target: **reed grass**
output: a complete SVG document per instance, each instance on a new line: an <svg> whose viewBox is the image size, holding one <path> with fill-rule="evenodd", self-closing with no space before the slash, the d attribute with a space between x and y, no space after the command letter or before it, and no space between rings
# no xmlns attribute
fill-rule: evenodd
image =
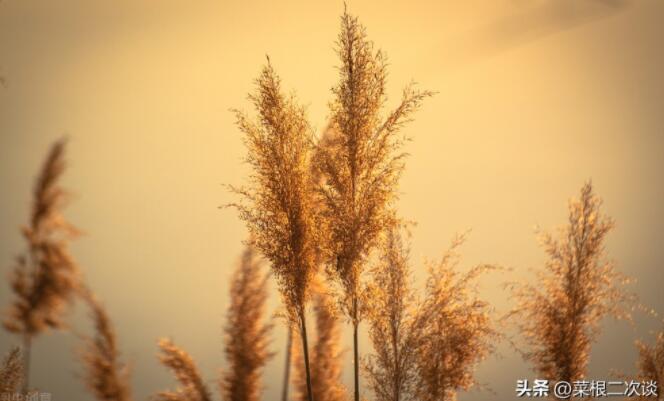
<svg viewBox="0 0 664 401"><path fill-rule="evenodd" d="M342 310L352 323L354 359L354 399L359 401L359 361L358 327L362 319L363 285L361 281L367 258L376 245L379 234L393 224L390 208L396 199L398 181L404 166L405 154L401 148L405 140L398 132L432 92L417 90L413 84L405 87L400 104L385 116L381 115L386 104L387 61L383 52L374 50L374 45L367 37L365 28L344 9L336 48L339 59L339 83L332 89L333 99L330 103L330 130L334 132L324 144L316 149L314 167L323 178L318 187L319 195L324 202L323 215L329 228L324 245L329 273L343 290Z"/></svg>
<svg viewBox="0 0 664 401"><path fill-rule="evenodd" d="M313 136L304 108L298 105L294 96L286 96L282 93L280 81L269 60L256 82L256 91L249 96L258 114L255 120L242 112L236 111L237 125L244 134L248 155L246 159L252 170L248 186L241 188L230 187L232 191L241 196L241 202L228 205L236 208L250 233L250 242L270 263L273 275L276 280L291 325L298 328L302 341L305 369L310 385L306 308L310 283L317 269L315 256L319 241L317 210L315 206L310 165ZM313 401L313 393L309 391L308 401Z"/></svg>
<svg viewBox="0 0 664 401"><path fill-rule="evenodd" d="M474 372L478 364L494 351L495 344L500 337L490 316L492 310L490 304L479 297L478 280L487 273L499 269L492 265L478 265L463 273L459 271L460 254L458 249L465 241L465 235L458 235L452 242L450 247L438 262L428 262L428 275L425 286L425 297L419 313L424 324L421 335L422 340L417 349L416 363L417 379L415 387L418 400L426 401L455 400L458 392L479 385L475 377Z"/></svg>
<svg viewBox="0 0 664 401"><path fill-rule="evenodd" d="M85 368L84 381L87 387L98 401L132 401L129 374L129 367L121 361L116 334L111 321L106 310L93 293L88 290L83 290L82 295L90 310L90 314L94 323L95 335L86 339L86 344L81 356L82 361Z"/></svg>
<svg viewBox="0 0 664 401"><path fill-rule="evenodd" d="M423 340L423 329L428 320L420 311L420 306L413 289L409 257L410 253L410 246L403 233L409 238L409 233L403 223L392 227L382 238L380 244L380 258L371 270L371 295L368 299L369 307L368 319L369 325L369 337L373 346L373 353L364 358L363 364L369 386L372 390L377 400L386 401L406 401L416 399L417 372L416 371L418 352Z"/></svg>
<svg viewBox="0 0 664 401"><path fill-rule="evenodd" d="M12 396L20 391L20 388L23 377L23 368L21 360L20 349L19 347L13 347L5 358L0 369L0 396Z"/></svg>
<svg viewBox="0 0 664 401"><path fill-rule="evenodd" d="M560 228L557 235L542 233L540 238L548 259L544 268L538 272L536 284L524 283L513 283L511 287L517 304L511 314L525 342L524 357L544 379L573 382L585 377L590 357L591 347L601 330L600 323L604 317L611 316L620 319L630 319L630 310L635 298L625 290L625 286L630 280L615 269L614 265L605 255L606 238L615 225L613 220L601 212L602 200L594 193L592 183L588 182L581 189L579 198L570 200L568 208L568 220L566 226Z"/></svg>
<svg viewBox="0 0 664 401"><path fill-rule="evenodd" d="M27 244L27 251L18 257L9 281L15 297L8 315L4 321L4 328L23 337L23 368L24 374L23 391L27 393L29 386L30 362L31 345L34 337L50 329L63 329L65 325L63 317L67 305L73 302L80 280L77 265L69 251L69 241L77 235L78 231L63 217L62 210L67 200L67 192L60 186L59 181L66 168L65 154L66 142L63 138L52 145L40 172L35 185L29 222L21 231Z"/></svg>
<svg viewBox="0 0 664 401"><path fill-rule="evenodd" d="M212 397L199 372L191 356L186 352L178 347L169 339L160 339L158 344L161 352L159 359L162 365L168 368L172 371L180 385L177 389L170 391L163 391L157 394L154 398L158 401L211 401Z"/></svg>
<svg viewBox="0 0 664 401"><path fill-rule="evenodd" d="M637 365L638 371L637 378L642 381L651 381L657 384L657 394L655 398L658 400L664 399L664 394L662 391L662 386L664 378L664 330L660 330L655 336L655 340L653 344L648 344L642 341L637 341L636 344L639 354ZM652 399L652 397L642 397L643 400Z"/></svg>
<svg viewBox="0 0 664 401"><path fill-rule="evenodd" d="M225 335L225 352L229 367L221 376L221 391L223 398L228 401L259 401L262 390L261 375L266 364L273 355L268 349L271 331L273 327L272 323L266 320L266 303L269 295L267 290L268 280L268 275L263 273L260 263L251 247L247 247L238 266L231 279L230 296L230 305L227 312L227 321L224 329Z"/></svg>

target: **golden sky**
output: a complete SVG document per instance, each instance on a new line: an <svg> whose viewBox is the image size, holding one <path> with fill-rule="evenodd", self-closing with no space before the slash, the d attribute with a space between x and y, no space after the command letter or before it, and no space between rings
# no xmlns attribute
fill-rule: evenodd
<svg viewBox="0 0 664 401"><path fill-rule="evenodd" d="M246 96L268 53L286 88L292 89L307 107L311 121L318 129L325 127L327 101L336 78L334 44L344 3L301 1L172 1L6 0L0 3L0 74L8 81L0 93L0 266L8 273L13 258L23 247L17 228L26 221L32 182L50 142L64 134L69 137L69 168L63 182L76 194L66 216L86 232L73 249L92 287L98 292L116 323L121 345L134 370L133 385L139 399L173 384L167 371L156 364L156 337L169 336L194 355L210 384L223 364L221 330L227 299L227 275L238 259L245 230L233 211L216 208L234 199L221 184L241 184L247 175L240 132L233 125L232 107L249 108ZM406 150L411 154L401 184L400 214L419 223L413 233L413 267L421 278L423 257L439 257L455 232L473 229L464 251L463 269L484 261L514 267L513 274L489 281L526 277L528 268L541 266L544 254L537 246L533 227L552 228L565 222L566 202L591 177L607 211L618 222L606 248L621 270L639 280L633 287L644 303L662 311L664 195L660 173L664 168L664 54L662 50L664 3L660 0L574 0L348 1L349 12L359 16L370 36L390 57L390 98L394 99L410 79L439 93L425 104L405 133L414 138ZM90 400L77 376L81 370L71 359L77 338L56 333L39 339L34 347L33 383L54 394L54 401ZM634 328L608 322L593 355L590 376L608 379L608 369L631 371L636 355L632 342L657 326L644 319ZM511 400L517 378L534 375L508 347L501 345L502 359L492 358L481 365L478 377L497 393L461 393L459 400ZM267 399L275 398L280 390L282 357L280 352L266 370ZM487 282L482 294L503 311L511 305L505 291ZM73 323L77 333L88 330L83 311L78 309ZM2 331L0 353L17 340ZM0 303L6 306L10 298L7 285L0 286ZM272 346L279 351L285 342L280 328ZM276 295L270 307L279 307Z"/></svg>

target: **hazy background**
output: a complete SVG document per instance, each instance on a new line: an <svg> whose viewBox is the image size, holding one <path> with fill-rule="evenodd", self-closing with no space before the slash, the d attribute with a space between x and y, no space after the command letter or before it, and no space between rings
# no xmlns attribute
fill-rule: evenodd
<svg viewBox="0 0 664 401"><path fill-rule="evenodd" d="M216 208L233 199L221 183L241 184L247 175L241 138L228 108L248 108L246 96L268 52L286 87L296 91L317 128L324 128L331 85L336 83L334 44L343 2L177 1L6 0L0 3L0 74L8 81L0 93L0 264L8 273L14 257L24 246L18 229L27 219L32 183L50 142L64 134L70 137L69 166L63 183L76 194L66 216L87 233L72 248L88 279L105 303L117 327L123 353L133 366L133 386L138 400L174 384L170 374L156 362L156 338L168 335L193 355L214 391L219 369L224 367L221 332L227 300L227 278L238 259L245 230L233 211ZM462 269L484 261L514 267L514 274L492 276L482 292L502 312L512 304L496 282L527 276L527 269L540 266L544 257L535 240L534 226L550 229L565 222L567 198L575 195L585 180L592 178L609 214L618 221L607 248L621 270L639 280L633 287L644 302L662 312L664 201L661 173L664 167L664 51L663 0L505 0L369 2L349 0L350 12L359 15L371 38L391 57L389 90L395 101L403 85L413 78L425 88L439 91L405 131L415 139L406 149L411 154L401 186L400 214L418 222L413 241L413 266L421 278L423 257L439 257L454 233L472 228ZM53 394L53 401L90 400L79 379L81 369L72 357L79 341L69 333L39 337L34 346L32 383ZM611 369L632 372L636 356L633 339L652 339L648 332L658 325L641 317L635 328L609 321L592 355L590 376L603 380ZM513 400L516 378L534 376L509 347L501 345L502 358L491 358L481 365L477 376L497 393L460 393L460 400ZM283 357L280 351L266 370L266 399L277 399L281 386ZM72 318L77 333L90 333L85 311L79 307ZM4 354L18 339L1 331L0 352ZM284 332L280 326L274 335L273 350L283 351ZM0 304L5 308L11 297L5 281L0 288ZM270 305L273 311L280 305L276 293ZM344 376L350 385L350 358Z"/></svg>

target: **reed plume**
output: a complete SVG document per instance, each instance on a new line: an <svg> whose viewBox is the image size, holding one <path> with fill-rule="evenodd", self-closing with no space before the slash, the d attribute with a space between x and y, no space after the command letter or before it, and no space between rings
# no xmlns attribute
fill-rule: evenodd
<svg viewBox="0 0 664 401"><path fill-rule="evenodd" d="M639 357L637 365L638 369L638 378L643 381L652 381L658 386L656 399L660 400L664 399L664 394L662 394L662 380L664 380L664 329L657 333L654 345L650 345L637 340L636 345L639 352ZM642 399L654 399L651 397L642 397Z"/></svg>
<svg viewBox="0 0 664 401"><path fill-rule="evenodd" d="M477 297L477 278L495 267L487 265L480 265L463 274L456 271L459 260L458 248L465 240L464 236L457 236L453 242L451 247L438 263L429 263L429 271L426 283L426 297L420 312L426 323L422 335L422 341L417 348L417 381L415 387L417 391L417 399L423 401L440 401L455 400L458 390L466 390L477 384L474 375L475 367L494 350L493 344L498 336L489 317L490 305Z"/></svg>
<svg viewBox="0 0 664 401"><path fill-rule="evenodd" d="M181 386L174 391L166 391L158 393L155 398L158 401L211 401L211 396L197 369L193 360L189 354L179 348L169 339L160 339L159 344L161 352L159 359L161 363L172 371Z"/></svg>
<svg viewBox="0 0 664 401"><path fill-rule="evenodd" d="M345 401L347 397L347 392L341 381L343 351L340 345L340 321L331 296L327 293L324 283L317 279L313 287L313 308L316 324L316 335L311 357L312 388L317 401ZM298 364L296 370L294 388L296 389L295 400L302 401L307 401L306 375ZM300 353L297 357L302 358Z"/></svg>
<svg viewBox="0 0 664 401"><path fill-rule="evenodd" d="M310 166L310 157L313 138L312 130L306 118L305 110L297 104L294 96L286 96L282 94L280 81L269 60L258 79L256 92L249 96L259 114L256 122L240 111L236 111L237 125L244 134L248 152L247 161L253 170L248 188L230 188L242 197L243 202L230 205L237 208L250 233L250 242L270 263L291 324L298 327L301 335L307 383L311 382L307 341L306 308L310 283L316 269L315 255L318 235ZM313 401L313 393L309 390L309 401Z"/></svg>
<svg viewBox="0 0 664 401"><path fill-rule="evenodd" d="M380 260L371 270L372 276L370 304L368 316L369 326L369 336L375 352L364 359L364 366L369 386L373 391L378 401L407 401L416 399L416 360L421 342L424 327L428 319L419 309L412 286L409 262L410 247L405 241L401 232L405 227L400 224L392 227L383 237L380 244Z"/></svg>
<svg viewBox="0 0 664 401"><path fill-rule="evenodd" d="M93 294L88 289L81 291L83 297L90 309L90 313L94 323L95 331L94 337L88 339L81 359L86 369L84 378L85 384L98 401L131 401L132 397L129 382L129 367L121 361L114 328L106 310Z"/></svg>
<svg viewBox="0 0 664 401"><path fill-rule="evenodd" d="M6 356L0 369L0 396L9 397L19 392L23 374L20 351L20 347L15 347Z"/></svg>
<svg viewBox="0 0 664 401"><path fill-rule="evenodd" d="M257 260L251 247L246 247L240 263L231 280L230 297L230 303L225 331L226 344L225 353L230 366L221 379L221 391L224 399L228 401L259 401L261 390L261 374L265 365L272 355L268 350L269 336L273 324L264 321L265 317L266 302L268 297L267 285L268 275L262 273L261 265Z"/></svg>
<svg viewBox="0 0 664 401"><path fill-rule="evenodd" d="M607 236L614 226L614 221L601 212L602 201L593 193L592 183L588 182L581 189L579 199L570 200L567 225L559 230L558 236L544 233L541 240L548 259L543 270L539 271L536 284L513 284L512 290L517 304L511 315L525 340L526 346L523 356L544 379L572 382L585 377L592 344L599 333L601 320L608 315L618 318L630 318L624 306L631 298L625 291L623 285L629 281L616 271L612 263L605 260L604 243Z"/></svg>
<svg viewBox="0 0 664 401"><path fill-rule="evenodd" d="M334 98L330 104L331 120L330 129L336 132L325 146L319 146L316 152L315 166L325 180L317 187L325 205L324 215L330 228L326 246L329 271L344 291L343 310L353 326L355 401L359 401L359 354L357 334L361 319L362 299L362 287L361 278L367 256L374 247L379 233L392 224L389 206L395 199L398 180L404 165L404 154L401 150L404 141L397 133L432 92L416 90L413 85L406 86L398 107L382 120L380 115L385 105L386 59L381 51L374 51L373 44L367 39L365 28L345 10L341 20L341 31L337 44L337 52L341 62L338 85L332 90Z"/></svg>
<svg viewBox="0 0 664 401"><path fill-rule="evenodd" d="M22 231L27 244L27 251L17 258L17 263L9 280L15 296L9 315L4 322L6 329L23 337L24 376L23 383L25 393L29 387L30 350L33 337L49 329L60 329L64 327L62 316L66 305L72 301L79 285L78 269L74 260L69 252L69 242L78 231L66 221L61 211L66 199L66 193L58 182L65 169L65 140L59 140L53 144L41 170L35 186L29 224Z"/></svg>

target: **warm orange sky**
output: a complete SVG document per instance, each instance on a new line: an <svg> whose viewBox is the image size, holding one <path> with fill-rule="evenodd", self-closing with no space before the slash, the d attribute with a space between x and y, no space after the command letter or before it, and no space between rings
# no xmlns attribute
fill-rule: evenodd
<svg viewBox="0 0 664 401"><path fill-rule="evenodd" d="M211 385L223 363L220 332L227 303L227 276L240 254L245 230L233 211L216 208L232 199L221 183L242 183L248 170L240 162L245 153L229 107L247 108L246 95L268 53L286 88L296 91L316 128L325 126L326 107L336 76L334 46L343 2L150 1L6 0L0 3L0 74L7 78L7 88L0 88L0 265L8 272L13 258L23 247L17 228L26 221L32 181L50 142L65 133L70 137L69 166L64 182L76 195L66 215L87 233L74 246L75 254L115 321L123 350L134 367L133 384L139 399L173 384L168 372L156 364L156 337L169 336L193 354ZM620 270L639 279L634 287L644 303L662 310L664 199L662 180L664 140L664 51L664 2L657 0L482 0L454 2L412 1L390 2L348 1L349 8L367 27L369 36L390 56L390 90L393 100L411 78L439 94L425 104L405 133L414 138L406 150L411 154L401 186L400 214L419 223L413 237L413 265L421 278L423 257L438 257L454 233L472 228L462 268L483 261L514 267L514 275L493 280L526 277L527 268L540 266L544 258L532 232L535 225L548 229L565 222L566 200L590 177L605 202L605 210L618 221L607 248ZM76 338L58 334L38 339L34 351L33 383L54 394L54 401L90 400L75 375L81 369L70 360ZM608 379L608 369L631 371L636 354L631 342L657 326L644 320L634 329L609 323L593 354L590 376ZM502 345L503 359L492 358L480 366L479 378L497 392L461 394L459 400L512 400L516 378L534 375L508 348ZM282 356L280 352L266 372L267 400L280 391ZM483 294L502 311L511 304L499 285L486 285ZM5 353L16 339L1 332L0 352ZM89 330L80 310L73 322L77 331ZM9 303L8 286L0 286L0 305ZM278 330L273 346L281 350L285 333Z"/></svg>

